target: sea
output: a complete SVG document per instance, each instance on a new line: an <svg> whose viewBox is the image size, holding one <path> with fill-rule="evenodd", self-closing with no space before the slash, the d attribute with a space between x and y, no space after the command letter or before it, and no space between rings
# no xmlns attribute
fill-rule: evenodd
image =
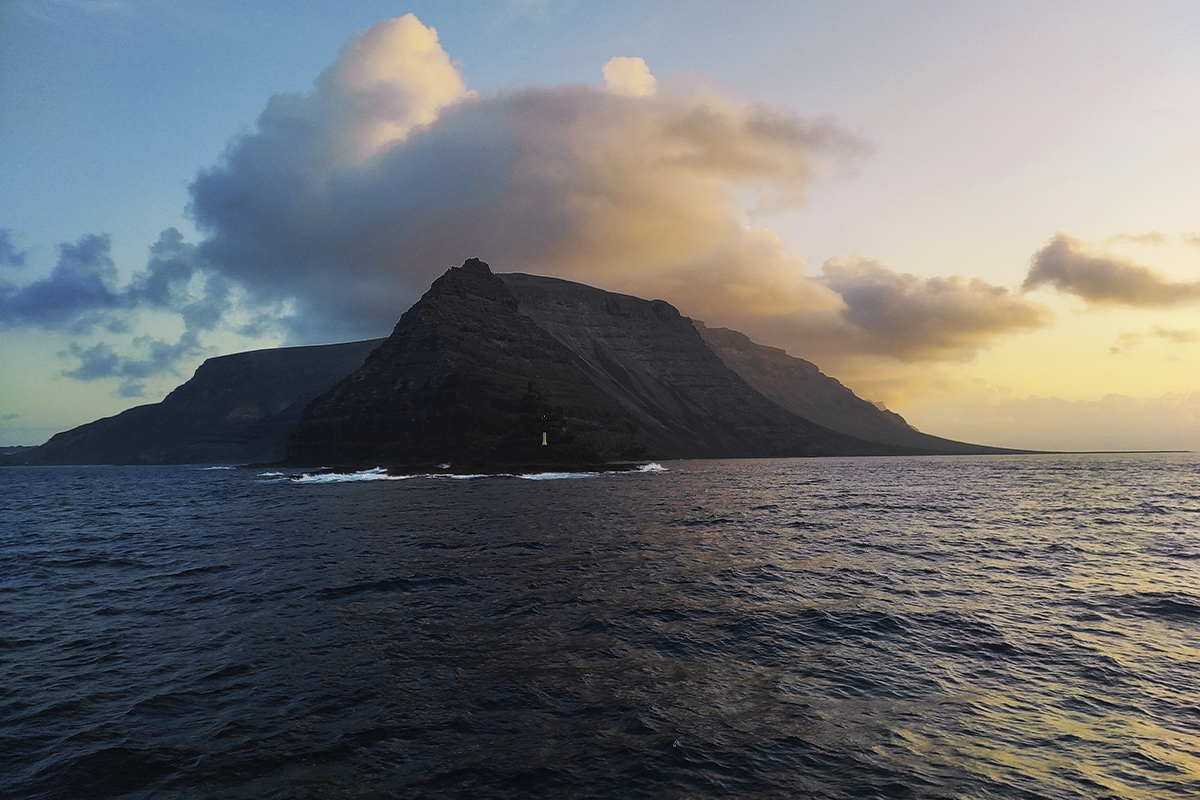
<svg viewBox="0 0 1200 800"><path fill-rule="evenodd" d="M681 461L619 473L396 477L377 469L345 474L196 466L0 468L0 798L1200 798L1200 456L1188 453Z"/></svg>

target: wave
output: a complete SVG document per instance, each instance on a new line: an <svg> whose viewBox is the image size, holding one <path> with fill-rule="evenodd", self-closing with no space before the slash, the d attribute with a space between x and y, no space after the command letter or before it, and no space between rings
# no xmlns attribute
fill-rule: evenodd
<svg viewBox="0 0 1200 800"><path fill-rule="evenodd" d="M455 473L451 472L407 474L390 474L385 467L376 467L369 469L348 473L328 472L303 473L299 475L287 475L282 472L271 472L261 473L259 477L270 478L287 478L291 483L308 484L324 484L354 482L409 480L414 478L468 480L488 478L515 478L525 480L567 480L591 478L619 473L599 471L508 473ZM643 473L663 472L669 471L656 461L638 467L630 472Z"/></svg>
<svg viewBox="0 0 1200 800"><path fill-rule="evenodd" d="M544 472L540 473L517 474L510 476L528 480L552 480L565 479L586 478L595 477L606 473L592 472Z"/></svg>
<svg viewBox="0 0 1200 800"><path fill-rule="evenodd" d="M289 479L294 483L307 484L319 484L352 482L402 480L414 477L409 475L390 475L383 466L351 473L304 473L298 476L293 476Z"/></svg>

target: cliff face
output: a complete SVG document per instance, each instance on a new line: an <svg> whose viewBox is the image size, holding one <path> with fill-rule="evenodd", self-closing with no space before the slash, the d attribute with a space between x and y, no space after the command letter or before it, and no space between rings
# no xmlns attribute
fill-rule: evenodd
<svg viewBox="0 0 1200 800"><path fill-rule="evenodd" d="M1015 451L963 443L924 434L907 424L900 415L880 408L860 398L837 380L825 375L812 363L792 356L780 349L757 344L742 333L724 328L709 328L697 321L693 324L712 351L758 392L796 414L831 429L871 441L894 445L931 453L970 454L1011 452Z"/></svg>
<svg viewBox="0 0 1200 800"><path fill-rule="evenodd" d="M450 461L456 465L563 458L564 462L597 462L611 457L638 458L646 453L632 417L589 379L575 353L519 312L514 296L483 262L473 259L438 278L427 293L402 316L392 334L358 370L308 406L289 446L288 461L300 464L356 463L425 464ZM541 447L542 433L547 433L548 448Z"/></svg>
<svg viewBox="0 0 1200 800"><path fill-rule="evenodd" d="M285 456L286 443L308 401L357 368L382 339L322 346L283 348L245 352L206 360L192 377L157 404L143 405L56 435L45 444L12 456L9 463L40 464L137 464L273 462Z"/></svg>
<svg viewBox="0 0 1200 800"><path fill-rule="evenodd" d="M575 353L590 379L618 402L637 422L639 434L655 457L754 457L880 453L889 450L830 431L788 412L753 389L704 342L692 322L663 300L649 301L555 278L507 273L500 276L518 300L520 310Z"/></svg>

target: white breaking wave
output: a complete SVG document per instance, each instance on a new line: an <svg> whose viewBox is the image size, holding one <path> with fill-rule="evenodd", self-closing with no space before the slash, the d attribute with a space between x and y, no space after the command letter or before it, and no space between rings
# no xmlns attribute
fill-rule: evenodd
<svg viewBox="0 0 1200 800"><path fill-rule="evenodd" d="M522 479L531 480L551 480L595 477L607 473L593 472L544 472L540 473L519 474L514 476Z"/></svg>
<svg viewBox="0 0 1200 800"><path fill-rule="evenodd" d="M213 466L198 468L203 471L218 470L231 470L237 468L234 466L219 465L217 466Z"/></svg>
<svg viewBox="0 0 1200 800"><path fill-rule="evenodd" d="M291 479L293 483L316 484L371 481L403 480L416 476L404 475L390 475L382 466L370 469L352 473L305 473Z"/></svg>
<svg viewBox="0 0 1200 800"><path fill-rule="evenodd" d="M619 475L619 472L546 472L517 474L513 473L481 474L431 473L400 475L389 474L383 466L351 473L306 473L290 477L290 482L305 484L325 484L351 482L386 481L395 481L417 478L467 480L490 478L517 478L525 480L563 480L591 478L608 475ZM668 471L660 464L652 462L638 467L635 471L643 473ZM277 472L260 473L260 477L282 478L286 473Z"/></svg>

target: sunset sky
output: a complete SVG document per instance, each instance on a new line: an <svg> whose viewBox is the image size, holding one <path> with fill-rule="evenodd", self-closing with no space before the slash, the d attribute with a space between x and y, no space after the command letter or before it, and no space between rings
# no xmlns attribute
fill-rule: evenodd
<svg viewBox="0 0 1200 800"><path fill-rule="evenodd" d="M538 2L219 2L215 0L11 0L0 4L0 444L39 444L58 431L164 397L207 357L247 349L384 336L441 271L477 256L495 269L553 275L671 303L710 326L730 326L805 359L929 433L978 443L1040 449L1200 449L1200 3L1180 2Z"/></svg>

